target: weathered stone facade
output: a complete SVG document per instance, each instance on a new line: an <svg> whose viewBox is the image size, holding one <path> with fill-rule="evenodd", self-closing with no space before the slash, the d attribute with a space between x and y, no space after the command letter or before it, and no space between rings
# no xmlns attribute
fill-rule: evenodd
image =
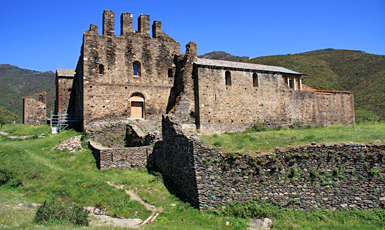
<svg viewBox="0 0 385 230"><path fill-rule="evenodd" d="M69 80L58 82L58 89L57 105L63 110L68 103L68 110L75 114L85 130L93 122L125 121L131 119L160 120L163 113L172 113L179 118L182 123L191 125L207 133L243 130L258 122L264 122L274 126L279 125L288 126L297 121L301 121L308 125L325 125L338 124L351 125L355 123L353 96L352 92L310 90L302 84L302 74L282 67L204 59L197 57L197 44L193 42L187 43L185 55L180 53L180 44L163 32L160 21L153 21L151 38L150 15L140 15L138 19L138 31L133 30L131 13L122 13L120 35L115 35L115 13L111 11L103 11L103 34L98 34L98 26L92 24L83 37L83 43L70 96L66 99L63 89L71 89Z"/></svg>
<svg viewBox="0 0 385 230"><path fill-rule="evenodd" d="M71 96L74 100L74 95L71 95L72 91L75 72L74 70L68 69L56 69L56 77L55 81L56 85L56 91L55 110L55 114L74 114L75 112L73 106L70 107L70 100ZM71 103L71 105L75 104Z"/></svg>
<svg viewBox="0 0 385 230"><path fill-rule="evenodd" d="M202 209L214 209L221 208L231 202L236 201L254 200L307 210L324 207L330 209L362 209L381 208L385 199L385 145L346 144L309 146L294 148L284 151L277 150L273 153L251 158L249 154L234 154L218 152L202 144L198 138L190 135L183 130L177 118L168 114L163 121L163 141L157 142L153 152L156 167L166 176L176 183L180 193L189 199L193 205Z"/></svg>
<svg viewBox="0 0 385 230"><path fill-rule="evenodd" d="M23 123L26 124L38 125L42 125L47 123L46 110L46 92L41 92L43 93L38 93L24 98L23 101Z"/></svg>
<svg viewBox="0 0 385 230"><path fill-rule="evenodd" d="M161 22L155 21L152 27L153 33L150 38L150 22L149 15L140 15L138 22L138 31L132 30L132 14L124 12L121 16L121 35L114 35L114 11L105 11L103 17L103 34L98 34L97 25L92 25L84 35L81 55L76 72L76 76L79 80L78 90L82 96L83 103L78 106L84 128L89 122L100 121L125 120L132 118L153 120L160 118L160 114L165 113L171 88L173 84L173 73L175 69L173 65L174 55L180 54L180 44L171 38L161 30Z"/></svg>
<svg viewBox="0 0 385 230"><path fill-rule="evenodd" d="M216 61L204 59L197 59L195 66L195 74L194 78L198 91L195 96L197 124L201 130L210 132L237 131L250 127L259 122L265 122L273 126L282 125L287 126L296 121L301 121L306 124L315 126L320 124L329 125L336 124L353 125L355 120L354 115L354 109L353 96L351 92L331 91L319 91L315 92L292 89L286 80L289 75L300 79L301 74L279 67L221 61ZM226 73L231 77L231 83L226 84ZM300 85L295 88L303 87Z"/></svg>

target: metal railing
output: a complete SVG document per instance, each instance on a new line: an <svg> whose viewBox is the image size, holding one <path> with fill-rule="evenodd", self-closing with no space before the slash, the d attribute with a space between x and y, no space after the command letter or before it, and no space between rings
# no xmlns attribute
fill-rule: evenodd
<svg viewBox="0 0 385 230"><path fill-rule="evenodd" d="M74 114L60 114L54 115L52 111L51 112L51 122L50 120L51 133L54 134L58 133L62 131L68 127L70 125L77 125L79 122L80 121L76 119L76 115Z"/></svg>

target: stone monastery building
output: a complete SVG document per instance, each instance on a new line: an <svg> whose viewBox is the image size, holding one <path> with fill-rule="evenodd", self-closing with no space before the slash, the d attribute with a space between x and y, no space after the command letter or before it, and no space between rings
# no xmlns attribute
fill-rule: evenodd
<svg viewBox="0 0 385 230"><path fill-rule="evenodd" d="M180 43L162 31L161 22L155 20L150 28L150 15L139 15L137 31L133 29L133 16L130 12L121 14L121 35L116 35L114 30L115 12L105 10L103 16L103 33L99 34L97 25L91 24L89 29L84 33L80 57L75 70L57 69L56 78L57 87L56 114L75 114L84 129L93 122L117 121L133 119L160 120L163 113L173 113L184 124L194 125L204 132L218 132L242 130L258 122L265 122L273 126L278 125L287 126L298 120L313 126L321 124L327 125L336 124L351 125L355 123L353 98L352 92L315 90L302 84L303 74L281 67L197 58L197 45L193 42L187 43L185 55L180 52Z"/></svg>

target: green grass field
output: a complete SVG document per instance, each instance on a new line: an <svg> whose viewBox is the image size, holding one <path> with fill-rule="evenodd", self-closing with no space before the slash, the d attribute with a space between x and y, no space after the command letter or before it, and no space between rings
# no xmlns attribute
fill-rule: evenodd
<svg viewBox="0 0 385 230"><path fill-rule="evenodd" d="M261 217L255 209L238 205L221 212L210 212L202 213L180 200L167 189L161 176L155 173L151 174L144 170L111 170L99 171L96 167L96 162L90 150L85 146L83 151L73 152L52 149L62 141L81 134L73 130L66 130L59 134L53 135L49 133L49 126L5 125L0 130L13 135L31 135L45 133L45 138L36 138L36 136L22 140L17 139L12 140L4 136L0 136L0 170L6 170L12 173L15 179L21 183L8 183L0 186L0 228L25 229L111 229L111 228L91 226L87 227L79 227L66 223L60 223L41 225L33 222L37 207L29 207L31 203L41 203L46 200L58 200L69 205L94 206L108 209L111 216L129 218L137 217L144 220L152 213L139 203L132 200L124 191L108 185L107 181L117 185L124 185L126 189L133 191L148 203L164 209L155 222L143 227L145 229L246 229L248 216L238 214L245 211L254 217ZM350 229L383 229L385 218L384 210L374 211L333 211L321 210L310 212L292 211L272 206L257 207L264 210L273 221L275 229ZM373 130L362 136L372 135L362 139L346 140L357 142L361 140L365 142L385 139L383 134L375 134L377 125L357 126L349 129ZM280 136L289 131L271 131L263 134ZM262 133L255 133L247 132L238 135L256 135L262 138ZM385 129L383 124L378 124L381 130ZM291 144L299 144L303 142L292 141ZM344 127L336 127L336 129L344 130ZM312 141L322 142L321 138ZM297 139L302 139L297 132ZM233 134L223 136L237 136ZM332 127L324 130L333 130ZM307 130L297 130L301 132Z"/></svg>
<svg viewBox="0 0 385 230"><path fill-rule="evenodd" d="M205 135L201 137L202 142L207 144L222 151L249 153L253 155L263 152L272 152L276 146L277 147L284 149L289 146L308 145L315 141L318 144L326 144L347 143L351 142L358 143L385 143L385 123L367 123L351 126L333 126L327 127L295 129L269 130L262 132L256 132L251 129L243 132L231 133L220 135Z"/></svg>

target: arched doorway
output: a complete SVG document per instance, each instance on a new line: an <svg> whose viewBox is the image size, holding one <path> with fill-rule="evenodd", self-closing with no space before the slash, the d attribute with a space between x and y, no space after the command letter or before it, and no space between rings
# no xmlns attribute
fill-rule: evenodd
<svg viewBox="0 0 385 230"><path fill-rule="evenodd" d="M131 116L129 117L136 119L140 119L144 118L144 106L145 100L144 96L140 93L133 93L130 99L131 107Z"/></svg>

